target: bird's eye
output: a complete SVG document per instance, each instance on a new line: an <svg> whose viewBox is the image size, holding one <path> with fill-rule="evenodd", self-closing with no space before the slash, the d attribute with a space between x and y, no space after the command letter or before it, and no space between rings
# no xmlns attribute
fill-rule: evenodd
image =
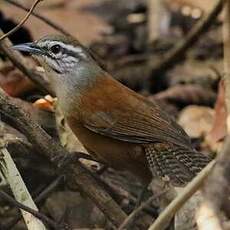
<svg viewBox="0 0 230 230"><path fill-rule="evenodd" d="M52 53L57 54L61 51L61 46L59 45L53 45L50 49Z"/></svg>

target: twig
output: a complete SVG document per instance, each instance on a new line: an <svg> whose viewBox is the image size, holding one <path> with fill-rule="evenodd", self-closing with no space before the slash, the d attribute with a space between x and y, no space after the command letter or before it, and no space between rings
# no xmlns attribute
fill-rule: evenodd
<svg viewBox="0 0 230 230"><path fill-rule="evenodd" d="M0 50L2 50L5 55L11 60L13 64L34 82L35 82L38 87L44 92L47 92L52 95L55 95L49 83L46 79L44 75L38 73L35 69L35 65L30 62L27 62L25 59L18 51L9 48L13 45L12 44L11 41L7 38L6 38L0 42ZM0 35L2 35L4 34L0 28Z"/></svg>
<svg viewBox="0 0 230 230"><path fill-rule="evenodd" d="M61 182L62 180L63 182L64 176L62 175L60 176L59 176L47 187L34 199L36 203L40 203L43 200L47 198L50 193L54 191L55 188L56 190L56 188Z"/></svg>
<svg viewBox="0 0 230 230"><path fill-rule="evenodd" d="M215 163L215 161L213 160L184 188L183 192L174 199L166 208L149 228L148 230L162 230L166 227L170 220L173 216L183 205L196 191L200 188L204 181L210 173Z"/></svg>
<svg viewBox="0 0 230 230"><path fill-rule="evenodd" d="M39 19L53 28L67 36L72 36L71 34L55 23L51 21L47 18L35 12L32 12L31 14ZM7 2L19 8L28 12L30 9L22 5L18 2L16 2L12 0L4 0Z"/></svg>
<svg viewBox="0 0 230 230"><path fill-rule="evenodd" d="M5 147L1 147L0 152L3 154L3 158L1 159L0 166L1 171L2 170L3 174L5 177L18 203L22 203L22 205L26 205L26 206L35 210L38 210L32 198L21 177L21 176L8 151ZM28 213L21 210L25 223L28 229L32 229L45 230L46 228L43 223L32 215L28 214Z"/></svg>
<svg viewBox="0 0 230 230"><path fill-rule="evenodd" d="M16 26L11 30L5 34L0 37L0 41L4 39L9 36L15 32L20 28L22 27L22 26L27 20L33 11L35 7L36 7L39 2L44 1L42 0L36 0L32 6L29 11L26 15L17 26Z"/></svg>
<svg viewBox="0 0 230 230"><path fill-rule="evenodd" d="M26 206L19 202L14 199L6 193L2 191L0 191L0 196L4 199L8 201L9 203L15 207L16 207L30 213L31 214L47 224L55 229L59 229L60 230L60 226L54 221L43 214L27 206Z"/></svg>
<svg viewBox="0 0 230 230"><path fill-rule="evenodd" d="M128 229L128 228L132 223L135 219L133 218L135 218L140 214L142 210L149 206L153 201L157 199L161 196L167 192L167 191L168 190L164 191L159 194L151 196L148 200L144 202L131 213L129 215L121 225L118 230L127 229Z"/></svg>
<svg viewBox="0 0 230 230"><path fill-rule="evenodd" d="M5 95L4 91L0 89L0 111L6 115L10 114L15 124L16 128L20 130L23 133L39 152L47 157L57 166L59 165L60 159L67 158L69 154L67 150L58 143L53 140L38 124L31 120L28 114L25 114L25 112L14 104L9 97ZM94 178L84 167L78 160L67 165L69 167L65 167L66 177L69 187L73 190L79 189L89 197L97 206L101 210L111 223L118 227L123 222L126 217L126 215L115 201L111 197L106 191L101 188L101 187Z"/></svg>
<svg viewBox="0 0 230 230"><path fill-rule="evenodd" d="M226 1L224 0L216 0L216 3L215 3L213 8L210 13L205 16L201 19L197 23L182 41L175 45L175 47L171 50L157 62L155 62L155 57L154 60L150 60L150 65L152 69L152 76L156 75L157 74L162 71L166 71L166 70L174 65L178 62L179 58L183 56L183 55L187 50L189 48L197 41L201 34L202 34L207 31L212 24L213 22L221 11L223 3Z"/></svg>

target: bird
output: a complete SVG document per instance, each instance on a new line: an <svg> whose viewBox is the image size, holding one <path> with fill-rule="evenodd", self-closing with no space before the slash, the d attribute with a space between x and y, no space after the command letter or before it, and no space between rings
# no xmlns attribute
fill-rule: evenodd
<svg viewBox="0 0 230 230"><path fill-rule="evenodd" d="M209 157L193 149L190 139L186 133L176 122L173 118L160 108L158 104L133 91L116 80L107 72L102 68L83 45L73 38L62 35L48 35L33 42L16 45L11 48L29 53L43 66L52 87L58 99L59 105L70 128L85 148L91 155L112 168L119 170L126 170L131 172L145 184L149 183L152 178L157 178L176 187L183 187L205 167L210 160Z"/></svg>

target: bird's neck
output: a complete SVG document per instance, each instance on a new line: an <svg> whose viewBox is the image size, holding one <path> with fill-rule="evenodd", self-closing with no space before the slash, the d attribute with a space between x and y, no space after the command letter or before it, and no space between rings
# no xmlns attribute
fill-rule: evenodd
<svg viewBox="0 0 230 230"><path fill-rule="evenodd" d="M95 63L81 63L75 70L66 74L59 74L58 76L54 74L50 74L51 82L52 86L54 89L58 98L59 104L62 110L65 114L68 114L72 112L72 110L77 110L78 106L79 101L80 103L81 95L87 90L88 90L94 86L96 82L100 77L104 75L104 71Z"/></svg>

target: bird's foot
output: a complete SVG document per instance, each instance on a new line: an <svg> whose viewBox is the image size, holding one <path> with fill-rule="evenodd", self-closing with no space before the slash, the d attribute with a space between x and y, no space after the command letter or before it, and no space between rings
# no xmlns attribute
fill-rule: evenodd
<svg viewBox="0 0 230 230"><path fill-rule="evenodd" d="M63 155L61 156L57 156L53 157L51 161L55 163L60 170L65 168L69 165L75 162L80 158L78 157L77 157L75 153L69 153L67 156L67 153L64 157Z"/></svg>
<svg viewBox="0 0 230 230"><path fill-rule="evenodd" d="M61 169L72 163L73 163L79 160L80 159L85 159L93 161L100 162L88 154L87 153L79 152L72 152L67 155L63 156L57 156L53 157L52 162L55 162L59 169Z"/></svg>

